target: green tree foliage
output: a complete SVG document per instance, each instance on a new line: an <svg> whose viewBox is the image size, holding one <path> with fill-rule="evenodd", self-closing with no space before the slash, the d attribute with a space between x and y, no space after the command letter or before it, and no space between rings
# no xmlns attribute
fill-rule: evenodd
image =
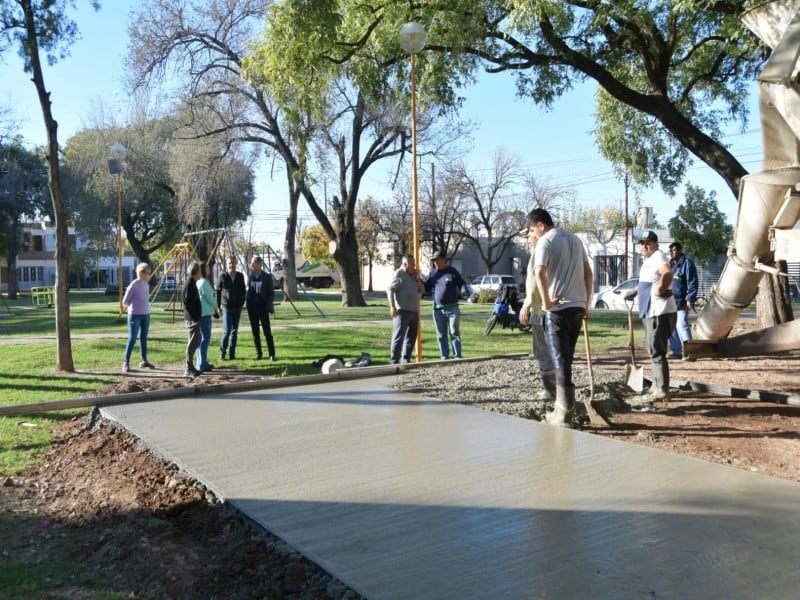
<svg viewBox="0 0 800 600"><path fill-rule="evenodd" d="M726 223L724 215L719 210L716 199L716 194L713 190L707 194L702 188L689 184L686 188L686 197L684 203L677 208L676 215L668 221L671 236L682 244L685 253L693 256L697 264L704 266L721 253L725 252L732 239L732 227Z"/></svg>
<svg viewBox="0 0 800 600"><path fill-rule="evenodd" d="M625 220L624 215L621 210L613 206L603 206L605 207L578 208L565 214L563 226L570 229L571 231L592 234L596 234L600 232L617 232L625 229Z"/></svg>
<svg viewBox="0 0 800 600"><path fill-rule="evenodd" d="M122 179L122 226L129 244L140 261L151 262L151 256L179 241L185 231L202 231L233 226L249 216L254 197L254 175L246 157L241 157L222 140L215 138L180 138L173 119L150 119L124 127L97 128L81 131L68 141L64 154L73 195L72 208L75 224L81 234L105 248L116 248L117 208L117 177L109 174L107 163L112 143L122 143L127 149ZM193 239L201 259L206 260L218 234L211 234L207 237Z"/></svg>
<svg viewBox="0 0 800 600"><path fill-rule="evenodd" d="M367 89L379 91L373 69L400 69L402 53L396 40L399 23L412 18L426 24L429 50L420 54L423 98L454 103L457 91L481 66L492 72L510 71L516 75L518 93L548 107L578 81L593 79L608 96L598 114L601 147L616 150L612 157L630 166L671 161L675 153L660 157L655 153L673 144L662 137L667 134L720 174L736 196L738 181L747 171L716 138L722 123L734 119L744 123L746 90L765 57L757 39L739 23L740 14L758 1L671 0L665 2L554 0L485 0L468 3L433 3L415 4L354 0L328 0L320 11L309 15L314 28L325 31L323 48L310 54L315 65L347 63ZM611 99L653 119L617 120L623 108L611 106ZM665 165L654 172L661 176L681 174L686 160L673 166ZM634 144L613 147L613 138L637 139ZM646 159L648 136L660 138ZM308 3L297 0L283 3L300 7ZM637 176L647 176L646 170L637 170Z"/></svg>
<svg viewBox="0 0 800 600"><path fill-rule="evenodd" d="M128 243L140 262L151 262L150 254L179 241L182 231L178 210L175 187L171 179L169 158L170 126L166 120L151 120L124 127L110 127L83 130L68 140L64 152L64 161L72 194L71 207L75 226L82 235L107 249L117 248L118 197L117 176L109 174L108 165L111 145L119 143L127 148L122 174L122 227Z"/></svg>
<svg viewBox="0 0 800 600"><path fill-rule="evenodd" d="M306 228L302 231L300 236L301 250L303 257L313 263L320 263L332 269L336 268L336 263L331 256L329 250L330 239L325 230L319 223Z"/></svg>
<svg viewBox="0 0 800 600"><path fill-rule="evenodd" d="M0 145L0 251L5 254L8 267L8 292L11 299L15 298L18 290L16 258L23 245L21 225L25 220L31 220L48 214L47 166L37 153L26 150L21 144L21 140L17 139L6 145Z"/></svg>

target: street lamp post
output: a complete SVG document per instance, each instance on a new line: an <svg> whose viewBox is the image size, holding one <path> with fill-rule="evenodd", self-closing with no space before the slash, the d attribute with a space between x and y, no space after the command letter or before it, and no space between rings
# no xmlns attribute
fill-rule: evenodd
<svg viewBox="0 0 800 600"><path fill-rule="evenodd" d="M123 308L122 304L123 294L123 267L122 263L123 259L122 222L122 173L124 169L124 160L126 156L127 150L122 144L117 143L111 146L111 154L112 158L108 161L109 174L117 176L117 198L118 202L117 211L117 229L118 263L117 282L119 297L119 302L120 312Z"/></svg>
<svg viewBox="0 0 800 600"><path fill-rule="evenodd" d="M417 134L416 99L416 54L425 47L426 35L424 27L421 23L412 21L402 25L399 32L399 40L403 49L410 54L411 64L410 80L411 86L411 113L412 179L413 217L413 230L414 256L416 267L419 271L420 265L419 217L419 207L417 169ZM418 297L418 328L416 340L416 361L420 362L422 358L421 327L421 318L420 301Z"/></svg>

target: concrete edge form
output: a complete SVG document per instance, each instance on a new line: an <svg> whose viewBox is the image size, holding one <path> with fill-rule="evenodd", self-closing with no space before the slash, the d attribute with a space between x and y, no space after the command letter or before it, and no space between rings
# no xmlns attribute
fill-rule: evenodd
<svg viewBox="0 0 800 600"><path fill-rule="evenodd" d="M380 365L343 369L327 374L292 376L233 383L182 387L160 390L50 401L26 404L0 406L0 417L26 415L53 411L159 401L189 396L255 391L267 389L302 386L337 381L377 377L400 374L406 371L437 366L446 361L437 360L424 362L393 365ZM526 352L511 354L459 359L463 363L478 362L500 358L517 358L527 356Z"/></svg>
<svg viewBox="0 0 800 600"><path fill-rule="evenodd" d="M707 393L734 398L740 398L796 406L800 406L800 396L775 392L742 388L713 384L709 384L692 381L682 381L674 380L673 385L678 387L682 390L688 388L696 392Z"/></svg>

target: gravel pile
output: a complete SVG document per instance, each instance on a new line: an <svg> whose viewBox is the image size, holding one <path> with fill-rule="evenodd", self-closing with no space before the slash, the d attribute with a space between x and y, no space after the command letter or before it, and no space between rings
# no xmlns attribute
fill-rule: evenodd
<svg viewBox="0 0 800 600"><path fill-rule="evenodd" d="M537 401L533 399L543 387L536 362L530 358L515 358L493 359L480 362L451 361L438 366L411 370L398 377L397 389L440 399L444 401L474 406L486 410L533 420L541 420L543 414L552 408L552 402ZM594 405L610 415L620 412L628 412L636 401L627 387L621 384L621 373L594 369ZM576 406L580 423L589 422L581 401L590 397L589 372L585 364L573 366L573 381L576 387Z"/></svg>

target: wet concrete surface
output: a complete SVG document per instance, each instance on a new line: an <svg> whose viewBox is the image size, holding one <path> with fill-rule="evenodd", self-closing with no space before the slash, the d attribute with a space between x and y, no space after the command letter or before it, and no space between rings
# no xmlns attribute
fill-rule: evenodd
<svg viewBox="0 0 800 600"><path fill-rule="evenodd" d="M142 438L157 452L181 466L221 496L367 598L795 598L800 581L795 554L800 533L800 485L729 467L458 405L444 403L388 388L393 378L378 378L105 408L103 412Z"/></svg>

